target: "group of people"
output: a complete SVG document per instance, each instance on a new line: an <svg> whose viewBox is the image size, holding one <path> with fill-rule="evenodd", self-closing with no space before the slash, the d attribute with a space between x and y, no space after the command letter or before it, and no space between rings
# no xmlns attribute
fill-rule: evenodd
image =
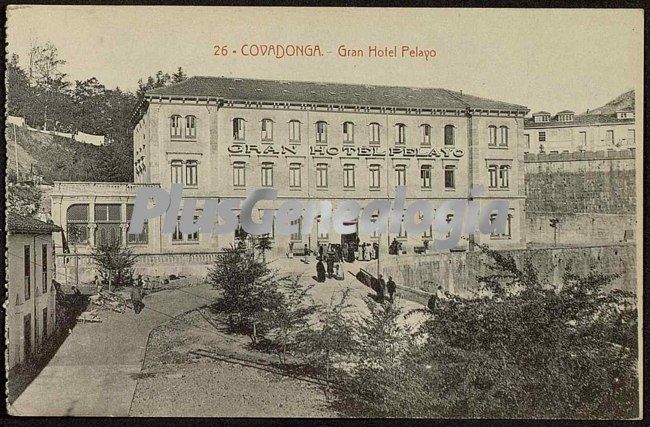
<svg viewBox="0 0 650 427"><path fill-rule="evenodd" d="M334 278L338 280L343 280L345 275L342 263L343 259L342 252L339 244L339 251L335 246L330 244L325 252L323 245L319 247L319 253L317 257L316 271L317 275L317 282L325 282L326 278Z"/></svg>
<svg viewBox="0 0 650 427"><path fill-rule="evenodd" d="M388 294L388 298L391 303L394 302L394 298L396 290L396 285L391 275L390 277L389 275L387 283L384 279L380 273L377 279L371 278L372 281L371 286L377 294L377 299L379 302L383 302Z"/></svg>
<svg viewBox="0 0 650 427"><path fill-rule="evenodd" d="M371 244L364 242L357 246L357 250L356 259L360 261L369 261L377 259L379 255L379 244L375 242Z"/></svg>
<svg viewBox="0 0 650 427"><path fill-rule="evenodd" d="M389 246L389 254L392 255L398 255L402 250L402 243L398 241L397 240L395 237Z"/></svg>

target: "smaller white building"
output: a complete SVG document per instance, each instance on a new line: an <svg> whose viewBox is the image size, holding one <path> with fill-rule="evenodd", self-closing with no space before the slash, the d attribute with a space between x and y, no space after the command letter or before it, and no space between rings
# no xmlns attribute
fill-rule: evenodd
<svg viewBox="0 0 650 427"><path fill-rule="evenodd" d="M56 290L53 283L55 270L54 261L54 250L52 234L62 230L58 226L9 212L6 221L6 251L7 266L5 279L7 286L7 299L5 303L7 348L6 353L6 368L10 369L29 360L36 356L49 337L54 333L56 326Z"/></svg>

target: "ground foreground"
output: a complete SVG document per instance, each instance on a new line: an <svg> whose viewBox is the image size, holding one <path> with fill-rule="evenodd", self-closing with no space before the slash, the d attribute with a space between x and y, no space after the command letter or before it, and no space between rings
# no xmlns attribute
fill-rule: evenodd
<svg viewBox="0 0 650 427"><path fill-rule="evenodd" d="M45 367L8 408L11 415L39 416L248 416L329 417L339 415L327 406L320 386L309 378L290 375L277 369L277 356L250 349L248 337L228 334L224 329L210 320L207 307L216 299L218 293L207 284L161 291L145 296L145 310L137 316L131 309L121 313L101 310L102 323L77 324ZM373 292L354 277L361 263L346 266L346 281L329 280L314 287L310 293L316 303L325 303L346 289L351 289L350 301L360 314L366 309L363 298ZM297 275L305 285L313 283L314 258L308 265L298 260L279 259L270 265L283 274ZM400 299L398 303L407 310L422 306ZM206 350L219 357L198 356L194 351ZM419 323L421 316L410 316L408 322Z"/></svg>
<svg viewBox="0 0 650 427"><path fill-rule="evenodd" d="M124 416L128 415L138 375L141 369L147 339L151 329L169 320L173 317L203 305L212 299L216 293L207 285L199 285L183 289L157 292L144 298L145 308L138 316L131 310L121 313L101 311L102 323L78 324L43 370L29 385L8 410L11 415L36 416L59 416L64 415L87 416Z"/></svg>
<svg viewBox="0 0 650 427"><path fill-rule="evenodd" d="M248 337L228 334L224 325L215 323L207 308L202 308L182 316L161 326L152 332L148 345L146 359L137 385L130 416L237 416L328 417L341 415L328 406L321 388L312 378L301 376L291 376L277 368L279 359L274 355L250 349ZM347 265L346 281L329 280L312 288L311 295L316 303L327 303L333 295L339 295L346 289L350 289L350 301L360 314L366 308L362 298L372 292L353 277L360 265ZM314 282L310 275L315 263L305 265L298 260L280 259L272 265L281 272L301 276L301 282L307 285ZM407 310L422 307L409 301L402 300L397 302ZM421 316L413 315L407 322L415 324L421 320ZM201 351L206 351L216 357L201 356Z"/></svg>

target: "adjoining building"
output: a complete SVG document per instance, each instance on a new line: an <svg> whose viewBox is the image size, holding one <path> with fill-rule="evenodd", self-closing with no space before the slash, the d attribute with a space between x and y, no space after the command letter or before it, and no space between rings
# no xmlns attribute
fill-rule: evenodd
<svg viewBox="0 0 650 427"><path fill-rule="evenodd" d="M5 303L7 327L6 331L7 343L7 370L17 365L25 362L38 353L56 328L56 290L53 283L55 270L54 261L54 248L52 234L62 230L58 226L9 212L6 217L7 249L6 255L8 260L5 279L7 284L7 299Z"/></svg>
<svg viewBox="0 0 650 427"><path fill-rule="evenodd" d="M356 200L362 207L377 199L394 200L396 185L407 186L407 206L413 201L426 200L435 208L447 200L470 200L470 189L482 184L487 192L475 198L482 204L495 199L508 199L509 216L505 235L477 236L477 240L499 248L525 247L523 140L524 117L529 111L524 106L486 99L444 89L436 89L212 77L193 77L183 82L148 92L133 114L134 183L56 183L51 197L54 221L68 229L72 223L84 229L77 248L83 252L101 240L113 236L143 254L211 254L234 242L235 235L182 234L178 229L171 235L160 235L160 220L150 221L141 237L126 235L137 186L159 186L168 190L174 182L185 185L184 197L198 199L196 216L201 215L205 199L245 199L254 189L272 187L278 190L278 201L256 205L259 211L276 208L289 199L306 203L312 200L330 200L334 208L343 200ZM339 243L351 239L380 244L380 252L387 253L388 244L396 238L410 254L438 236L432 228L416 237L401 231L393 235L338 235L331 229L326 233L317 220L312 230L300 229L292 235L271 234L276 252L284 254L289 246L315 248L318 243ZM466 241L459 249L467 249Z"/></svg>
<svg viewBox="0 0 650 427"><path fill-rule="evenodd" d="M636 148L635 123L635 104L634 91L630 91L623 94L602 107L577 115L571 110L561 111L554 115L544 111L533 113L531 117L524 120L525 132L524 130L525 151L533 153L554 153L584 151L617 150Z"/></svg>

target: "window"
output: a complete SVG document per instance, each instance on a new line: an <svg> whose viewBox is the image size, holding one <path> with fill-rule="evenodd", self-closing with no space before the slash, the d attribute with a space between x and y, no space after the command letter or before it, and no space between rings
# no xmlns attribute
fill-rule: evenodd
<svg viewBox="0 0 650 427"><path fill-rule="evenodd" d="M579 148L584 150L585 148L586 150L587 142L587 135L586 131L582 131L580 132L579 133Z"/></svg>
<svg viewBox="0 0 650 427"><path fill-rule="evenodd" d="M452 125L446 125L444 129L444 145L447 146L451 146L455 145L455 127Z"/></svg>
<svg viewBox="0 0 650 427"><path fill-rule="evenodd" d="M490 233L491 238L502 238L511 239L512 223L512 215L510 214L507 216L505 233L503 234L499 234L494 232L494 230ZM490 224L493 224L497 217L497 214L491 214L490 217Z"/></svg>
<svg viewBox="0 0 650 427"><path fill-rule="evenodd" d="M172 241L175 242L179 242L183 241L183 234L180 230L180 217L178 217L173 234L172 235Z"/></svg>
<svg viewBox="0 0 650 427"><path fill-rule="evenodd" d="M371 144L379 144L380 142L380 125L377 123L370 123L369 128L369 137L370 135L369 142Z"/></svg>
<svg viewBox="0 0 650 427"><path fill-rule="evenodd" d="M24 300L26 301L31 298L31 249L30 245L24 245Z"/></svg>
<svg viewBox="0 0 650 427"><path fill-rule="evenodd" d="M48 336L48 311L47 307L44 307L42 311L43 334L44 338Z"/></svg>
<svg viewBox="0 0 650 427"><path fill-rule="evenodd" d="M421 144L426 146L430 146L431 144L431 126L427 124L423 124L422 126L421 124L422 137Z"/></svg>
<svg viewBox="0 0 650 427"><path fill-rule="evenodd" d="M495 165L491 165L488 167L489 175L489 188L497 188L498 184L498 167Z"/></svg>
<svg viewBox="0 0 650 427"><path fill-rule="evenodd" d="M245 162L233 162L233 187L245 187L246 183L245 176Z"/></svg>
<svg viewBox="0 0 650 427"><path fill-rule="evenodd" d="M609 144L614 144L614 131L612 130L607 130L606 133L606 142Z"/></svg>
<svg viewBox="0 0 650 427"><path fill-rule="evenodd" d="M195 139L196 137L196 117L191 115L185 117L185 137L188 139Z"/></svg>
<svg viewBox="0 0 650 427"><path fill-rule="evenodd" d="M172 160L171 163L171 183L174 184L182 184L183 182L183 162L180 160Z"/></svg>
<svg viewBox="0 0 650 427"><path fill-rule="evenodd" d="M301 163L291 163L289 166L289 188L301 188Z"/></svg>
<svg viewBox="0 0 650 427"><path fill-rule="evenodd" d="M187 241L194 242L198 242L199 240L199 232L197 231L194 232L187 235ZM196 214L193 219L195 223L199 218Z"/></svg>
<svg viewBox="0 0 650 427"><path fill-rule="evenodd" d="M444 181L445 189L454 189L455 187L455 168L457 168L453 165L446 165L444 168Z"/></svg>
<svg viewBox="0 0 650 427"><path fill-rule="evenodd" d="M316 218L317 234L317 240L325 240L325 241L329 239L329 233L324 231L324 227L321 224L321 217L319 214Z"/></svg>
<svg viewBox="0 0 650 427"><path fill-rule="evenodd" d="M120 243L122 231L121 224L121 204L95 204L95 221L96 225L95 236L95 242L96 246Z"/></svg>
<svg viewBox="0 0 650 427"><path fill-rule="evenodd" d="M263 119L261 123L261 137L262 141L272 141L273 139L273 121L269 119Z"/></svg>
<svg viewBox="0 0 650 427"><path fill-rule="evenodd" d="M406 144L406 126L403 124L400 123L396 124L396 144L400 144L402 145Z"/></svg>
<svg viewBox="0 0 650 427"><path fill-rule="evenodd" d="M301 229L301 223L300 219L298 219L291 221L290 225L292 225L298 224L298 229L296 233L292 233L290 237L291 241L300 241L302 240Z"/></svg>
<svg viewBox="0 0 650 427"><path fill-rule="evenodd" d="M245 122L243 118L234 118L233 121L233 139L237 141L243 141L245 138Z"/></svg>
<svg viewBox="0 0 650 427"><path fill-rule="evenodd" d="M541 142L545 142L546 140L546 132L539 132L538 135L538 141Z"/></svg>
<svg viewBox="0 0 650 427"><path fill-rule="evenodd" d="M373 225L373 229L370 236L372 240L378 240L380 236L379 232L376 230L375 225ZM378 221L378 214L373 214L371 217L371 223L374 224Z"/></svg>
<svg viewBox="0 0 650 427"><path fill-rule="evenodd" d="M327 188L328 184L328 165L324 163L320 163L316 165L316 188Z"/></svg>
<svg viewBox="0 0 650 427"><path fill-rule="evenodd" d="M455 214L448 214L446 217L446 223L449 224L453 221L454 215ZM449 238L451 237L451 230L449 230L444 237Z"/></svg>
<svg viewBox="0 0 650 427"><path fill-rule="evenodd" d="M489 138L488 143L489 146L496 146L497 144L497 130L496 126L489 126L488 129Z"/></svg>
<svg viewBox="0 0 650 427"><path fill-rule="evenodd" d="M198 161L194 160L188 160L186 163L186 169L185 184L188 186L198 186Z"/></svg>
<svg viewBox="0 0 650 427"><path fill-rule="evenodd" d="M142 232L138 234L130 234L127 232L127 244L146 244L148 241L148 221L145 220L143 227ZM126 204L126 214L127 230L129 229L134 207L134 204Z"/></svg>
<svg viewBox="0 0 650 427"><path fill-rule="evenodd" d="M354 142L354 124L351 122L344 122L343 125L343 142L350 143Z"/></svg>
<svg viewBox="0 0 650 427"><path fill-rule="evenodd" d="M530 149L530 136L529 134L525 134L525 148Z"/></svg>
<svg viewBox="0 0 650 427"><path fill-rule="evenodd" d="M422 165L420 169L421 183L421 187L424 189L429 189L432 187L432 183L431 176L432 169L431 165Z"/></svg>
<svg viewBox="0 0 650 427"><path fill-rule="evenodd" d="M630 144L635 144L635 129L628 129L628 134L627 143Z"/></svg>
<svg viewBox="0 0 650 427"><path fill-rule="evenodd" d="M179 216L176 223L174 231L172 235L172 242L180 243L184 241L189 242L199 242L199 233L198 231L185 235L181 232L180 227L180 223L181 217ZM198 221L199 217L197 214L193 217L194 222Z"/></svg>
<svg viewBox="0 0 650 427"><path fill-rule="evenodd" d="M405 186L406 184L406 165L397 165L395 166L396 178L396 185L399 186Z"/></svg>
<svg viewBox="0 0 650 427"><path fill-rule="evenodd" d="M500 133L499 145L502 146L508 146L508 127L504 126L499 127Z"/></svg>
<svg viewBox="0 0 650 427"><path fill-rule="evenodd" d="M316 142L319 143L326 143L327 141L327 123L323 121L320 121L316 122Z"/></svg>
<svg viewBox="0 0 650 427"><path fill-rule="evenodd" d="M48 247L47 243L42 245L41 259L42 281L42 292L43 294L47 293L48 283Z"/></svg>
<svg viewBox="0 0 650 427"><path fill-rule="evenodd" d="M273 187L273 163L267 162L262 163L261 174L261 187Z"/></svg>
<svg viewBox="0 0 650 427"><path fill-rule="evenodd" d="M300 142L301 135L300 122L296 120L291 120L289 123L289 141L292 142Z"/></svg>
<svg viewBox="0 0 650 427"><path fill-rule="evenodd" d="M355 164L344 164L343 169L343 184L344 188L350 189L355 187Z"/></svg>
<svg viewBox="0 0 650 427"><path fill-rule="evenodd" d="M508 188L509 186L509 166L507 165L501 165L499 169L499 173L500 187L503 188Z"/></svg>
<svg viewBox="0 0 650 427"><path fill-rule="evenodd" d="M177 115L172 115L170 121L170 129L171 137L174 138L180 138L182 137L182 133L181 116Z"/></svg>
<svg viewBox="0 0 650 427"><path fill-rule="evenodd" d="M370 189L373 190L379 189L381 185L380 180L380 165L376 164L373 164L369 166L370 177L369 184Z"/></svg>
<svg viewBox="0 0 650 427"><path fill-rule="evenodd" d="M80 243L88 243L88 226L89 204L74 204L67 208L67 238L69 242L73 244Z"/></svg>

